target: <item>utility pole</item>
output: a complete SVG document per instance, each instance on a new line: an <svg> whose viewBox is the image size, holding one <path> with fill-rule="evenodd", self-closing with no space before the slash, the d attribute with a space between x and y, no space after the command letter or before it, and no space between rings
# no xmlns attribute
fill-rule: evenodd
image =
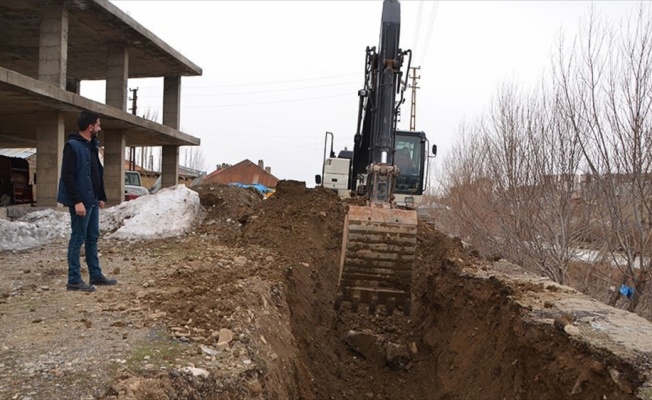
<svg viewBox="0 0 652 400"><path fill-rule="evenodd" d="M417 79L420 79L421 77L416 75L418 70L420 70L420 67L411 67L412 77L412 81L409 87L412 89L411 100L410 130L411 131L416 131L416 90L420 88L417 85Z"/></svg>
<svg viewBox="0 0 652 400"><path fill-rule="evenodd" d="M137 102L138 98L137 93L139 88L134 88L136 89L128 89L133 93L133 97L132 97L128 99L132 101L132 106L130 110L133 115L136 115L137 109ZM131 146L129 150L129 170L133 171L134 169L135 171L135 147Z"/></svg>
<svg viewBox="0 0 652 400"><path fill-rule="evenodd" d="M140 88L136 88L134 89L128 89L133 93L133 97L132 97L128 99L132 101L132 106L130 110L133 115L137 115L137 103L138 97L137 93L139 89Z"/></svg>

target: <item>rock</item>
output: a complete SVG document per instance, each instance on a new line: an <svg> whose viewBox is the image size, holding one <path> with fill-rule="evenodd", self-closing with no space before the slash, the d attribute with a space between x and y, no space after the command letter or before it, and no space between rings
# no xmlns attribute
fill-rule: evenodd
<svg viewBox="0 0 652 400"><path fill-rule="evenodd" d="M384 341L384 337L374 334L369 331L357 331L351 330L347 333L345 341L353 351L361 355L368 360L382 365L385 359L383 345Z"/></svg>
<svg viewBox="0 0 652 400"><path fill-rule="evenodd" d="M222 344L226 344L228 347L228 345L233 339L234 335L232 331L228 329L224 328L220 329L219 334L218 345Z"/></svg>
<svg viewBox="0 0 652 400"><path fill-rule="evenodd" d="M207 370L199 368L191 367L187 367L183 369L184 372L188 372L192 374L192 375L196 377L200 376L206 378L209 376L209 372Z"/></svg>
<svg viewBox="0 0 652 400"><path fill-rule="evenodd" d="M389 342L386 347L386 360L389 366L395 369L400 369L404 368L411 359L407 347L403 345L396 344Z"/></svg>
<svg viewBox="0 0 652 400"><path fill-rule="evenodd" d="M554 320L554 326L561 331L564 331L566 326L568 325L572 325L573 321L571 316L565 313L560 316L556 317Z"/></svg>
<svg viewBox="0 0 652 400"><path fill-rule="evenodd" d="M625 377L621 372L614 368L609 368L608 370L611 377L614 382L618 387L622 391L629 394L633 393L632 387Z"/></svg>
<svg viewBox="0 0 652 400"><path fill-rule="evenodd" d="M120 267L115 267L113 270L113 274L116 275L120 274L121 270Z"/></svg>
<svg viewBox="0 0 652 400"><path fill-rule="evenodd" d="M148 315L149 318L155 320L166 316L168 314L164 311L155 311L155 312Z"/></svg>
<svg viewBox="0 0 652 400"><path fill-rule="evenodd" d="M263 390L263 386L262 385L258 380L255 380L250 383L249 392L250 396L255 397L261 394Z"/></svg>
<svg viewBox="0 0 652 400"><path fill-rule="evenodd" d="M237 256L234 258L234 262L237 266L238 265L242 266L246 264L248 260L247 257L243 256Z"/></svg>
<svg viewBox="0 0 652 400"><path fill-rule="evenodd" d="M214 356L220 353L219 352L219 351L209 347L201 345L200 347L202 352L210 356Z"/></svg>
<svg viewBox="0 0 652 400"><path fill-rule="evenodd" d="M579 328L571 324L567 325L564 328L565 333L566 333L572 336L576 336L580 334L580 332Z"/></svg>

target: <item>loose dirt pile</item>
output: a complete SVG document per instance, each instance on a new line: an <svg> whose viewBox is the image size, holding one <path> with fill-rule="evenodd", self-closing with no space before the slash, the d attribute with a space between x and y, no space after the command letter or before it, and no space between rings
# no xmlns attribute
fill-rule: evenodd
<svg viewBox="0 0 652 400"><path fill-rule="evenodd" d="M613 347L606 333L594 340L584 339L583 317L599 320L600 311L585 315L562 307L564 298L579 295L567 289L536 280L510 281L519 272L500 269L464 254L461 243L438 232L426 221L420 221L412 316L388 315L381 309L374 315L333 311L346 204L328 189L307 189L301 182L281 181L273 197L263 201L255 191L231 187L202 187L197 190L208 215L192 234L181 238L143 242L101 241L103 269L120 280L120 285L87 295L65 292L65 243L60 242L35 250L0 254L0 398L25 399L113 398L118 399L354 399L637 398L647 393L639 388L647 379L648 363L646 345L634 352L625 344Z"/></svg>

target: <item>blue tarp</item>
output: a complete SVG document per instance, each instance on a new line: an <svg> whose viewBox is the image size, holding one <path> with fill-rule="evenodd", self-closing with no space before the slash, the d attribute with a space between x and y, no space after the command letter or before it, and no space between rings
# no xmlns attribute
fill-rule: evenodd
<svg viewBox="0 0 652 400"><path fill-rule="evenodd" d="M261 184L250 184L234 183L230 183L226 186L234 186L244 188L253 188L263 195L267 194L268 193L273 192L273 190Z"/></svg>
<svg viewBox="0 0 652 400"><path fill-rule="evenodd" d="M634 293L634 288L630 287L626 285L622 285L620 289L620 293L625 296L630 300Z"/></svg>

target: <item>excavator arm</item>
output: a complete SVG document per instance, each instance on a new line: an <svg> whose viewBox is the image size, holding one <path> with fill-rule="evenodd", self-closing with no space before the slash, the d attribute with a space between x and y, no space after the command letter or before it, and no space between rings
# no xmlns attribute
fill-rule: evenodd
<svg viewBox="0 0 652 400"><path fill-rule="evenodd" d="M344 226L338 293L334 307L339 310L343 302L351 303L351 308L356 311L360 303L368 305L369 312L374 313L379 305L384 305L387 313L391 314L398 305L406 314L410 314L412 270L415 258L417 223L416 212L395 208L393 192L396 178L401 172L394 164L394 145L398 112L402 97L401 77L404 55L410 52L402 52L399 47L400 27L400 5L398 0L384 0L378 51L374 48L367 48L364 89L359 91L360 103L358 127L354 140L354 147L350 175L350 187L366 198L366 206L349 206ZM400 93L400 101L395 99Z"/></svg>

